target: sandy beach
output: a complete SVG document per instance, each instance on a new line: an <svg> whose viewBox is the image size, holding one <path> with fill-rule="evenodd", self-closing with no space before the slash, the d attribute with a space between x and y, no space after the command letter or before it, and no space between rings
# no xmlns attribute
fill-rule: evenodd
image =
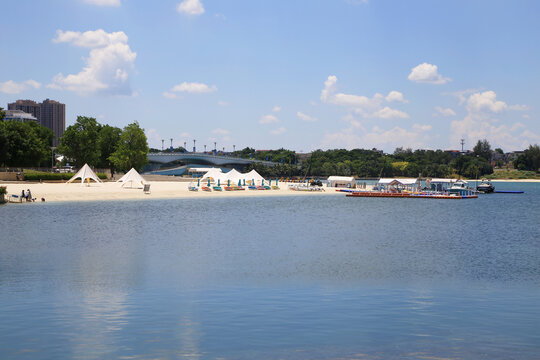
<svg viewBox="0 0 540 360"><path fill-rule="evenodd" d="M12 194L20 195L23 190L30 189L33 198L38 202L43 198L48 202L89 201L134 200L140 199L189 198L210 198L262 196L298 196L315 195L319 196L338 195L343 195L343 193L337 192L332 188L323 187L324 191L296 191L290 190L287 183L279 183L280 190L260 190L218 191L206 192L200 190L196 192L188 191L189 182L179 182L157 181L150 183L150 194L145 194L142 189L131 188L127 187L123 188L120 183L112 182L105 182L100 184L92 183L88 186L77 183L66 184L58 183L0 182L0 186L7 186L8 196Z"/></svg>

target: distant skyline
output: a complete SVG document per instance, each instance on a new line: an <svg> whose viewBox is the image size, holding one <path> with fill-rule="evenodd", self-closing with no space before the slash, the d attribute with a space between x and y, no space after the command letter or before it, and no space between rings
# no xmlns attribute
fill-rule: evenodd
<svg viewBox="0 0 540 360"><path fill-rule="evenodd" d="M312 0L308 1L218 0L176 0L153 2L134 0L26 0L3 4L4 19L0 38L4 53L0 60L0 108L18 99L43 100L49 98L66 104L66 126L73 124L78 115L95 117L99 122L121 127L136 120L145 130L151 147L161 148L161 138L168 146L172 137L175 147L197 143L198 150L213 149L214 140L219 149L241 149L247 146L263 149L289 148L300 152L333 148L376 148L391 152L397 147L432 149L461 149L460 139L464 138L468 150L480 139L488 139L493 148L500 147L505 151L523 150L530 144L540 144L540 114L537 104L540 97L540 26L537 19L540 3L536 1L464 1Z"/></svg>

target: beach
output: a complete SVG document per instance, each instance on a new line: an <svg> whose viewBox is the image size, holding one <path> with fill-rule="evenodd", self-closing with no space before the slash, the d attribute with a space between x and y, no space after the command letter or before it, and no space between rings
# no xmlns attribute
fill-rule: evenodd
<svg viewBox="0 0 540 360"><path fill-rule="evenodd" d="M93 182L88 186L79 182L69 183L41 183L19 182L0 182L0 186L7 186L8 195L6 199L12 194L19 195L24 190L30 189L33 198L38 202L43 198L48 202L93 201L127 200L179 198L200 198L270 196L295 196L316 195L320 196L329 195L344 195L333 188L321 187L326 191L294 191L289 189L289 183L279 182L280 190L254 190L218 191L205 192L200 189L196 192L188 190L189 182L163 181L150 182L150 194L145 194L142 189L122 187L120 183L112 182L97 183Z"/></svg>

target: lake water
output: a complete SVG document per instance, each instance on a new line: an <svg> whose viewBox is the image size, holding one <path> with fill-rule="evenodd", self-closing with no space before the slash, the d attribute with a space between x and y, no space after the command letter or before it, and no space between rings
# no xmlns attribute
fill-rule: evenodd
<svg viewBox="0 0 540 360"><path fill-rule="evenodd" d="M475 200L379 199L338 196L308 196L72 203L12 204L0 208L0 358L5 359L532 359L540 359L540 184L496 184L497 189L520 189L527 192L521 195L490 194Z"/></svg>

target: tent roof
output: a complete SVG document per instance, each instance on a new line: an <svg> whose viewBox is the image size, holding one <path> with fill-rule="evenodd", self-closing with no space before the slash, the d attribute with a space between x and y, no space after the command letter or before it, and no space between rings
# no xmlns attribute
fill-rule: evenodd
<svg viewBox="0 0 540 360"><path fill-rule="evenodd" d="M98 183L102 182L94 172L88 165L89 164L85 164L71 179L67 181L67 183L71 183L72 182L78 178L81 178L81 185L87 179L89 179L93 180Z"/></svg>
<svg viewBox="0 0 540 360"><path fill-rule="evenodd" d="M232 169L222 177L222 180L227 181L225 180L230 180L234 182L236 182L239 180L244 179L244 174L242 174L236 170L234 169Z"/></svg>
<svg viewBox="0 0 540 360"><path fill-rule="evenodd" d="M143 186L146 182L144 178L133 168L131 170L126 173L123 177L116 181L117 182L122 182L123 184L121 185L122 187L128 183L137 184L137 186L142 188Z"/></svg>
<svg viewBox="0 0 540 360"><path fill-rule="evenodd" d="M252 180L259 181L264 180L264 178L254 169L249 172L243 175L246 180Z"/></svg>
<svg viewBox="0 0 540 360"><path fill-rule="evenodd" d="M429 181L432 183L452 183L456 181L455 179L436 178L435 178L433 178Z"/></svg>
<svg viewBox="0 0 540 360"><path fill-rule="evenodd" d="M211 178L215 180L220 179L221 179L224 174L220 168L209 168L209 169L206 173L201 179L201 181L206 179Z"/></svg>
<svg viewBox="0 0 540 360"><path fill-rule="evenodd" d="M336 176L331 176L326 180L331 181L345 181L350 182L355 180L354 177Z"/></svg>
<svg viewBox="0 0 540 360"><path fill-rule="evenodd" d="M413 185L417 183L418 181L417 179L409 178L403 179L385 178L381 178L378 182L378 184L387 185L399 185L397 184L406 185Z"/></svg>

